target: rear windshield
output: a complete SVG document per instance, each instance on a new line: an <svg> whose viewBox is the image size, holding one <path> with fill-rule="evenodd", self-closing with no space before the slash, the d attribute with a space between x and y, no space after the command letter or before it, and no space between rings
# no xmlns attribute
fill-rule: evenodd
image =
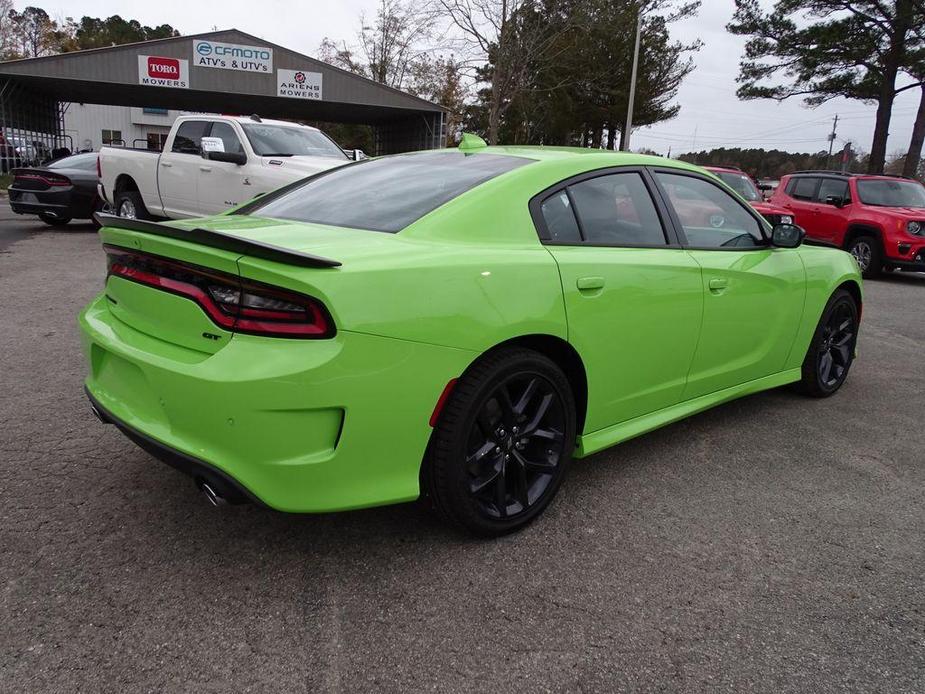
<svg viewBox="0 0 925 694"><path fill-rule="evenodd" d="M288 188L259 201L245 213L259 216L394 233L399 231L423 216L472 188L493 178L530 162L527 158L482 153L476 154L449 151L440 153L399 155L366 161L327 172L293 188Z"/></svg>
<svg viewBox="0 0 925 694"><path fill-rule="evenodd" d="M92 152L64 157L46 165L48 169L74 169L95 170L98 153Z"/></svg>
<svg viewBox="0 0 925 694"><path fill-rule="evenodd" d="M859 180L857 184L858 194L862 202L867 205L891 207L906 207L925 208L925 187L914 181L899 181L884 179L870 179L868 180Z"/></svg>

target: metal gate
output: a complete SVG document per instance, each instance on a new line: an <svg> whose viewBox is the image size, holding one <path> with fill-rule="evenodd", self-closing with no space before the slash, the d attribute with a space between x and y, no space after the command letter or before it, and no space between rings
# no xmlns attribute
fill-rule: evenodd
<svg viewBox="0 0 925 694"><path fill-rule="evenodd" d="M30 90L18 81L0 78L0 173L5 173L13 168L40 164L54 158L73 152L73 143L70 137L64 134L64 116L67 106L50 96Z"/></svg>

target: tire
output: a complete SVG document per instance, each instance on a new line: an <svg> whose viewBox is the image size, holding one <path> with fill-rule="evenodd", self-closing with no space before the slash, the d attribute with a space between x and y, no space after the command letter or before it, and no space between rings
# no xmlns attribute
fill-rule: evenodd
<svg viewBox="0 0 925 694"><path fill-rule="evenodd" d="M115 200L115 214L120 217L131 219L150 220L151 216L148 212L138 191L131 190L127 190L116 193Z"/></svg>
<svg viewBox="0 0 925 694"><path fill-rule="evenodd" d="M114 214L113 210L109 203L101 199L97 198L89 221L96 230L102 227L94 215L97 212L109 214Z"/></svg>
<svg viewBox="0 0 925 694"><path fill-rule="evenodd" d="M849 243L847 250L856 260L862 272L862 276L866 279L878 278L881 275L883 268L882 254L880 244L878 239L872 236L858 236Z"/></svg>
<svg viewBox="0 0 925 694"><path fill-rule="evenodd" d="M433 432L423 473L425 489L438 515L476 535L488 537L503 535L523 528L540 515L553 499L565 476L573 453L576 433L576 409L572 390L562 370L544 355L521 347L497 351L479 360L459 379L445 405Z"/></svg>
<svg viewBox="0 0 925 694"><path fill-rule="evenodd" d="M39 214L38 216L40 220L47 224L51 226L60 227L65 226L71 221L71 217L63 217L59 218L46 214Z"/></svg>
<svg viewBox="0 0 925 694"><path fill-rule="evenodd" d="M798 385L801 392L812 397L822 398L831 396L838 391L845 381L854 359L858 330L859 317L858 308L853 296L845 290L838 290L830 299L822 314L802 366L802 378Z"/></svg>

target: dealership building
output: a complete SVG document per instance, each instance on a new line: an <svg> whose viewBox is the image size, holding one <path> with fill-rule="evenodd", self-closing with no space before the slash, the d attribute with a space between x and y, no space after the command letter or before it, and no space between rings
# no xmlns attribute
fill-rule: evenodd
<svg viewBox="0 0 925 694"><path fill-rule="evenodd" d="M120 145L161 149L176 117L189 112L158 107L136 107L114 106L80 103L70 103L63 114L63 130L66 146L73 151L97 150L103 145Z"/></svg>
<svg viewBox="0 0 925 694"><path fill-rule="evenodd" d="M75 151L112 143L130 146L158 146L180 112L255 114L270 118L370 125L374 134L374 155L441 147L445 141L445 111L438 105L236 30L221 31L0 63L0 126L3 134L40 141L51 149L62 148Z"/></svg>

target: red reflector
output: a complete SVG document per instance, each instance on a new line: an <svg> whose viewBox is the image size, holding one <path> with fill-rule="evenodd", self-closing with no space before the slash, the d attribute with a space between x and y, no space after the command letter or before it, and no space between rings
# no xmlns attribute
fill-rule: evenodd
<svg viewBox="0 0 925 694"><path fill-rule="evenodd" d="M323 304L309 296L245 279L239 276L162 257L106 244L104 248L107 254L109 275L131 281L184 297L197 303L213 322L228 331L266 336L317 339L333 337L336 331L332 319Z"/></svg>
<svg viewBox="0 0 925 694"><path fill-rule="evenodd" d="M448 382L439 397L429 421L430 427L435 427L439 419L440 415L454 388L458 380L455 377Z"/></svg>

